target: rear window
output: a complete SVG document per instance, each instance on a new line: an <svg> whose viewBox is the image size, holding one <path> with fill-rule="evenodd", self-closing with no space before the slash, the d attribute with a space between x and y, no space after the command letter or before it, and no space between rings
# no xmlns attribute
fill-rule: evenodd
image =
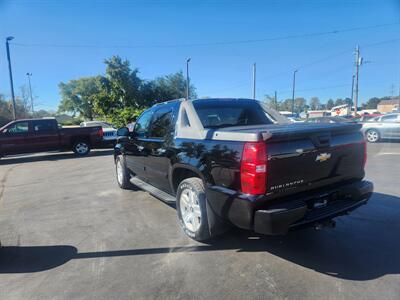
<svg viewBox="0 0 400 300"><path fill-rule="evenodd" d="M272 123L266 116L261 107L254 101L228 100L195 100L193 104L202 124L206 128L217 128L233 126L259 125L270 124Z"/></svg>

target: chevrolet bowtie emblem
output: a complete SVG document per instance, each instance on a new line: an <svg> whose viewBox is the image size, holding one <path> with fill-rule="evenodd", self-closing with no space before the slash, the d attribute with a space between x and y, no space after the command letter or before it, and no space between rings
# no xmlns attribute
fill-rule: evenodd
<svg viewBox="0 0 400 300"><path fill-rule="evenodd" d="M316 161L323 162L329 160L331 158L331 154L329 153L322 153L318 155L317 154Z"/></svg>

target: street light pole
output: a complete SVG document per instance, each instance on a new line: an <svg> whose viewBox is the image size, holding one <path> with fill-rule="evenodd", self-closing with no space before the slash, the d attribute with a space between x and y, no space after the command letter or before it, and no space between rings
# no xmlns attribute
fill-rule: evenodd
<svg viewBox="0 0 400 300"><path fill-rule="evenodd" d="M26 74L28 78L29 90L30 94L31 106L32 117L33 117L34 111L33 99L31 86L31 82L30 78L32 75L32 73L28 73L30 72L26 73Z"/></svg>
<svg viewBox="0 0 400 300"><path fill-rule="evenodd" d="M9 72L10 84L11 90L11 94L13 106L13 118L15 121L17 117L16 114L16 105L14 91L13 80L12 73L11 62L9 46L9 41L13 40L15 38L10 36L6 38L6 47L8 63Z"/></svg>
<svg viewBox="0 0 400 300"><path fill-rule="evenodd" d="M355 107L354 114L357 115L358 104L359 88L359 70L363 60L360 55L360 49L358 45L356 46L355 55L355 63L356 67L355 82L355 88L354 107Z"/></svg>
<svg viewBox="0 0 400 300"><path fill-rule="evenodd" d="M293 75L293 80L292 95L292 117L294 114L294 110L295 94L295 88L296 74L298 70L294 70Z"/></svg>
<svg viewBox="0 0 400 300"><path fill-rule="evenodd" d="M189 63L191 60L191 58L188 58L186 61L186 100L189 100L190 96L190 86L189 69Z"/></svg>

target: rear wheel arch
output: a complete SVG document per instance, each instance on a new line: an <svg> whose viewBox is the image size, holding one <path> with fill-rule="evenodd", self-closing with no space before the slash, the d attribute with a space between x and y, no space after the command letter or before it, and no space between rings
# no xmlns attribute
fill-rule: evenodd
<svg viewBox="0 0 400 300"><path fill-rule="evenodd" d="M193 177L200 178L203 182L205 185L205 179L204 177L198 170L191 166L185 165L177 165L171 170L170 183L171 187L174 194L176 194L179 184L185 179Z"/></svg>
<svg viewBox="0 0 400 300"><path fill-rule="evenodd" d="M77 142L82 141L88 143L89 146L91 146L90 139L88 136L78 136L76 137L72 137L70 141L70 147L74 147L72 146Z"/></svg>
<svg viewBox="0 0 400 300"><path fill-rule="evenodd" d="M115 157L115 166L116 170L117 182L120 188L125 189L129 189L133 186L130 182L131 175L126 165L125 156L121 155L119 155Z"/></svg>
<svg viewBox="0 0 400 300"><path fill-rule="evenodd" d="M88 155L91 150L91 146L90 139L87 137L74 137L71 141L70 147L75 154L80 155Z"/></svg>

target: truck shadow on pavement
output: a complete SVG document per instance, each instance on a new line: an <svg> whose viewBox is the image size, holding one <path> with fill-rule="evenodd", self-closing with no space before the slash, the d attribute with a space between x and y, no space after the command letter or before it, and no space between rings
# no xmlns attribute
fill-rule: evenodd
<svg viewBox="0 0 400 300"><path fill-rule="evenodd" d="M91 151L89 155L85 156L79 156L69 152L63 152L45 153L41 155L34 155L14 156L10 156L0 159L0 166L3 165L18 164L35 162L48 161L54 161L70 159L76 159L92 157L101 156L110 156L115 152L111 149L107 149L105 150L97 150Z"/></svg>
<svg viewBox="0 0 400 300"><path fill-rule="evenodd" d="M73 259L91 259L95 258L133 256L182 253L226 251L247 252L262 252L266 254L265 259L277 257L320 273L339 278L358 281L371 280L389 274L400 274L400 239L398 239L400 227L400 197L375 193L369 204L352 215L339 219L336 229L317 231L310 229L294 231L284 237L268 237L237 229L233 229L228 233L208 244L200 244L193 246L149 248L79 253L74 246L65 245L21 247L0 247L0 274L13 273L28 273L48 270L62 265Z"/></svg>

